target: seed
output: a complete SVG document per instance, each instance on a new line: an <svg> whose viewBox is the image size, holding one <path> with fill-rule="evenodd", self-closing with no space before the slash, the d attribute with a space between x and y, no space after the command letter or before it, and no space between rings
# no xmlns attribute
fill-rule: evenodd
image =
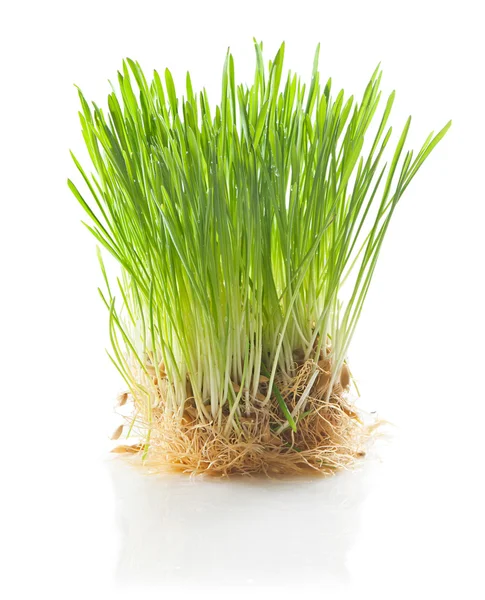
<svg viewBox="0 0 485 600"><path fill-rule="evenodd" d="M255 422L255 417L253 416L241 416L240 419L241 422L251 424Z"/></svg>
<svg viewBox="0 0 485 600"><path fill-rule="evenodd" d="M128 398L128 392L124 392L118 396L118 404L119 406L123 406L127 402Z"/></svg>
<svg viewBox="0 0 485 600"><path fill-rule="evenodd" d="M350 386L350 372L348 366L344 363L341 370L340 377L340 382L343 388L346 389Z"/></svg>
<svg viewBox="0 0 485 600"><path fill-rule="evenodd" d="M330 372L331 371L331 367L330 362L328 359L323 359L318 362L318 366L324 371L326 372Z"/></svg>
<svg viewBox="0 0 485 600"><path fill-rule="evenodd" d="M327 388L329 384L331 376L330 372L325 371L321 371L323 372L320 372L317 378L315 386L317 391L317 393L322 394Z"/></svg>
<svg viewBox="0 0 485 600"><path fill-rule="evenodd" d="M118 446L111 450L112 453L130 453L134 454L138 452L142 449L142 444L136 444L132 445L122 445Z"/></svg>
<svg viewBox="0 0 485 600"><path fill-rule="evenodd" d="M110 439L113 440L117 440L121 436L123 429L123 427L125 426L121 425L117 427L117 428L113 433Z"/></svg>
<svg viewBox="0 0 485 600"><path fill-rule="evenodd" d="M186 412L188 416L191 420L195 420L197 418L198 414L197 409L193 406L187 406L187 407L184 412L184 416Z"/></svg>
<svg viewBox="0 0 485 600"><path fill-rule="evenodd" d="M195 416L191 413L190 409L186 409L183 413L182 420L182 424L183 426L187 426L192 425L195 420Z"/></svg>
<svg viewBox="0 0 485 600"><path fill-rule="evenodd" d="M241 390L241 386L238 384L232 381L231 382L231 383L236 394ZM264 401L266 396L258 392L256 394L256 398L260 401ZM245 392L249 391L245 388L245 389L242 390Z"/></svg>

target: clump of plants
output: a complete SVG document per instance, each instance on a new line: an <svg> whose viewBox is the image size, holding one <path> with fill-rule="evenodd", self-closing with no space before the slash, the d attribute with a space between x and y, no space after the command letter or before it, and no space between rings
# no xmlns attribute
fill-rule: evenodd
<svg viewBox="0 0 485 600"><path fill-rule="evenodd" d="M364 453L368 431L350 397L353 378L346 357L370 285L381 246L397 204L421 165L449 128L451 121L436 135L430 134L418 152L404 150L411 119L407 120L384 164L392 135L388 122L394 100L394 91L378 110L381 99L379 67L373 74L360 101L332 91L332 82L320 80L317 48L310 85L304 85L295 73L283 74L284 44L266 67L261 44L255 42L256 68L252 85L236 84L233 56L228 52L223 69L221 99L213 106L205 90L195 93L188 73L184 92L177 92L170 71L147 80L138 62L126 60L104 110L80 96L82 133L95 171L91 176L73 159L84 181L83 193L69 180L69 186L89 217L86 226L120 267L115 277L109 276L99 253L106 288L99 292L109 313L110 357L128 387L119 403L132 403L132 413L114 436L129 438L117 451L136 453L149 465L191 472L228 473L291 473L311 468L326 474L348 465Z"/></svg>

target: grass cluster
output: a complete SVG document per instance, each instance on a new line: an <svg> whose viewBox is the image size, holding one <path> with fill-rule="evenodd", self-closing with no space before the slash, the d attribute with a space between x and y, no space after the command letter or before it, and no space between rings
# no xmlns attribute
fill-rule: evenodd
<svg viewBox="0 0 485 600"><path fill-rule="evenodd" d="M188 73L184 91L177 93L170 71L147 80L138 62L127 59L104 109L87 102L80 91L82 132L95 172L90 176L73 157L86 186L83 193L69 180L69 186L89 217L87 228L121 266L116 281L109 278L101 260L107 286L100 292L108 310L112 348L111 357L135 399L135 416L142 414L146 426L148 450L155 409L182 421L189 403L195 411L197 422L218 429L222 435L244 435L244 420L256 409L275 406L281 418L277 429L297 431L324 361L330 378L323 397L327 402L339 380L389 223L399 200L424 161L449 128L450 122L436 135L430 134L418 152L404 150L411 120L407 120L384 164L392 130L388 123L395 96L391 93L379 114L381 71L376 68L360 100L333 92L331 80L320 80L317 48L310 85L304 85L296 74L283 74L284 44L267 66L262 57L262 44L255 43L256 67L252 85L236 84L233 56L228 53L223 67L221 100L216 107L210 103L206 91L195 93ZM308 377L291 402L280 390L285 381L292 382L300 366L309 364ZM375 126L371 138L364 141L372 122Z"/></svg>

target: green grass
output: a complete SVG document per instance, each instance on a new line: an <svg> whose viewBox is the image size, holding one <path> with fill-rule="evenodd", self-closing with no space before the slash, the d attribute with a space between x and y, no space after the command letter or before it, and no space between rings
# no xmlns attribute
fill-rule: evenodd
<svg viewBox="0 0 485 600"><path fill-rule="evenodd" d="M451 121L437 135L430 134L417 154L404 149L411 118L400 133L392 135L388 123L394 100L394 92L382 103L379 68L373 73L360 101L333 91L331 81L321 81L316 53L311 81L306 86L295 73L283 74L284 44L266 68L262 54L262 44L255 43L256 67L252 85L236 84L233 56L227 54L223 70L220 104L211 104L205 91L195 94L188 73L184 92L176 91L170 71L147 80L139 64L127 58L105 109L88 103L80 91L82 132L95 172L91 177L73 157L84 182L83 194L70 180L68 185L88 215L87 228L120 265L119 278L109 280L100 257L106 284L101 294L108 310L113 362L134 394L147 399L148 413L153 403L151 392L137 373L164 362L167 380L163 409L181 415L187 395L186 380L190 381L200 421L222 424L223 411L230 411L229 425L237 427L238 416L251 404L259 389L261 373L270 377L265 403L274 392L292 428L296 425L274 384L275 374L292 376L295 350L315 360L330 341L333 377L337 376L344 361L363 306L389 223L399 200L426 158L450 127ZM372 121L374 132L363 144ZM241 388L236 394L231 382L237 382Z"/></svg>

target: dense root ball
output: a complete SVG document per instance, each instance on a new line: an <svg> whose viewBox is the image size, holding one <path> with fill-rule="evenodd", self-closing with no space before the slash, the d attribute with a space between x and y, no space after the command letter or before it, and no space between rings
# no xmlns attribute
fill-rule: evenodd
<svg viewBox="0 0 485 600"><path fill-rule="evenodd" d="M283 416L276 398L272 396L267 404L261 399L252 399L250 413L239 417L234 426L226 427L228 415L223 413L218 421L202 422L189 399L182 418L168 413L161 408L152 410L150 423L139 416L135 428L139 434L150 431L149 443L118 447L119 452L138 453L148 467L157 470L174 470L189 473L203 473L216 475L264 473L268 475L302 473L311 469L326 475L349 466L365 453L369 433L347 398L347 391L341 384L348 386L348 370L346 366L329 394L328 389L330 377L323 364L316 367L319 372L304 403L304 409L298 412L296 432L292 430ZM294 411L310 379L310 374L315 373L313 361L307 361L298 370L294 379L289 382L277 381L278 387L290 411Z"/></svg>

